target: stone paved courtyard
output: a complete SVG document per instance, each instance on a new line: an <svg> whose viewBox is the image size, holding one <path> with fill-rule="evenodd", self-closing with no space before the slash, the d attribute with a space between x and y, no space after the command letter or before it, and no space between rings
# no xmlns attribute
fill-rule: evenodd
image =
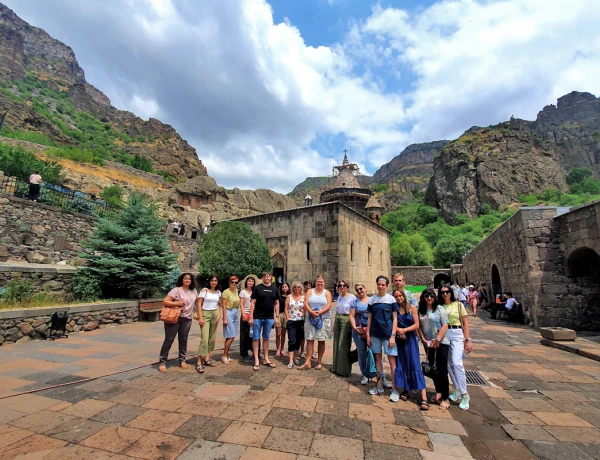
<svg viewBox="0 0 600 460"><path fill-rule="evenodd" d="M167 374L160 374L153 365L113 375L105 375L155 362L163 338L162 323L139 323L78 334L52 342L33 342L0 347L0 397L96 377L100 378L28 394L0 399L0 458L41 459L194 459L389 459L454 459L458 458L499 459L600 459L600 363L577 355L539 345L539 334L530 328L479 318L471 319L475 350L466 362L468 369L481 371L491 386L470 386L471 408L467 413L453 406L449 412L442 412L434 405L429 412L420 412L414 401L391 403L387 397L372 397L367 394L368 387L360 385L358 372L349 379L338 378L326 370L292 371L280 360L276 369L262 368L257 372L236 358L231 365L219 364L199 376L191 365L186 371L172 366ZM191 334L190 352L198 347L197 325ZM330 363L331 343L327 350ZM213 358L218 362L220 351Z"/></svg>

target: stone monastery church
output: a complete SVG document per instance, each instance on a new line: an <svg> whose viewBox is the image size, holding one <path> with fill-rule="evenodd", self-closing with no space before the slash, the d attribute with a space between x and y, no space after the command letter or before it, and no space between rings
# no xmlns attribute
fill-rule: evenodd
<svg viewBox="0 0 600 460"><path fill-rule="evenodd" d="M363 283L370 293L376 290L375 277L380 274L390 275L391 270L389 232L380 225L381 207L370 189L361 188L355 176L359 165L349 162L345 151L343 164L334 167L335 182L332 189L324 191L320 196L320 204L313 205L309 195L305 198L304 206L275 212L234 219L245 223L263 237L270 249L273 265L273 272L276 279L280 274L287 282L313 280L320 275L324 276L327 289L337 280L344 279L352 286L356 283Z"/></svg>

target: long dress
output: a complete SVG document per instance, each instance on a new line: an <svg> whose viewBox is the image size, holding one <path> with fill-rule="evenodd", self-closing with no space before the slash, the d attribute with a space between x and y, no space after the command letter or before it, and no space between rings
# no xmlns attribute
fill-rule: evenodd
<svg viewBox="0 0 600 460"><path fill-rule="evenodd" d="M406 333L406 340L397 340L398 355L395 376L395 383L398 388L402 388L406 391L421 390L427 388L421 366L418 340L414 330ZM405 314L398 313L398 328L407 328L413 325L414 321L410 312Z"/></svg>

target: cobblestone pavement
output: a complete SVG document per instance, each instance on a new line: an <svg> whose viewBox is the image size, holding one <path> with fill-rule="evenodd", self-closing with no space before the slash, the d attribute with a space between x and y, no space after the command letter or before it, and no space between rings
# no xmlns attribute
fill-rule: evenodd
<svg viewBox="0 0 600 460"><path fill-rule="evenodd" d="M33 342L0 347L0 397L90 378L100 378L29 394L0 399L0 458L89 459L194 459L389 459L454 459L458 458L505 459L600 459L600 362L540 345L538 333L532 329L480 318L471 318L475 350L466 362L468 369L480 371L490 382L490 386L470 386L471 410L464 412L454 405L449 412L442 412L434 405L429 412L420 412L415 401L392 403L385 397L372 397L367 394L368 387L360 385L358 373L347 379L336 377L326 370L290 371L281 360L275 369L262 368L257 372L236 358L230 365L219 364L220 352L215 353L216 368L208 368L203 376L196 373L192 365L186 370L171 366L166 374L159 373L155 367L145 367L113 375L108 374L155 362L163 338L162 323L140 323L83 333L53 342ZM190 352L198 347L197 325L191 335Z"/></svg>

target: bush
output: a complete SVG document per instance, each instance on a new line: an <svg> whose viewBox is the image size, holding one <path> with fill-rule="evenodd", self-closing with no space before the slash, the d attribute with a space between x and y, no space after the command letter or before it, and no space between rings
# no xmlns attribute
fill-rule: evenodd
<svg viewBox="0 0 600 460"><path fill-rule="evenodd" d="M213 230L204 236L203 244L199 249L199 275L206 275L214 274L220 278L225 278L234 274L238 275L241 279L249 274L272 270L272 266L269 248L263 239L247 225L241 222L221 222L216 225Z"/></svg>
<svg viewBox="0 0 600 460"><path fill-rule="evenodd" d="M99 281L93 276L85 272L85 269L78 269L73 276L73 291L76 299L86 302L96 301L102 297L101 287Z"/></svg>
<svg viewBox="0 0 600 460"><path fill-rule="evenodd" d="M136 154L133 158L131 165L132 166L137 169L148 172L153 172L152 163L146 158Z"/></svg>
<svg viewBox="0 0 600 460"><path fill-rule="evenodd" d="M52 184L56 184L60 178L62 167L58 163L46 161L37 158L34 154L19 147L15 147L0 143L0 170L4 172L6 176L14 176L20 179L28 182L31 174L37 170L39 170L43 180Z"/></svg>
<svg viewBox="0 0 600 460"><path fill-rule="evenodd" d="M583 181L583 180L592 176L592 172L587 168L573 168L568 172L566 180L567 184L570 185L577 184Z"/></svg>
<svg viewBox="0 0 600 460"><path fill-rule="evenodd" d="M16 303L26 302L32 298L36 292L35 285L30 280L22 278L14 278L2 289L2 293L0 298L3 302L12 303L18 302Z"/></svg>
<svg viewBox="0 0 600 460"><path fill-rule="evenodd" d="M2 135L6 137L38 144L49 146L55 146L56 144L48 139L46 136L38 132L28 131L12 130L5 128L3 131Z"/></svg>
<svg viewBox="0 0 600 460"><path fill-rule="evenodd" d="M106 202L108 206L116 208L121 208L123 205L123 190L118 184L114 184L114 185L103 188L100 194L100 198Z"/></svg>

